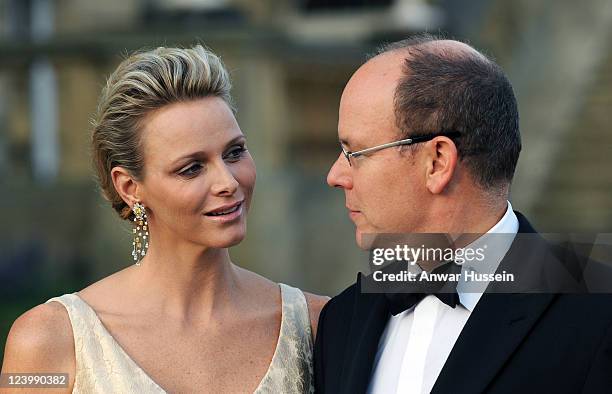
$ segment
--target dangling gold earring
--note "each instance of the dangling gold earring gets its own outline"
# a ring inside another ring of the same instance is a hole
[[[135,216],[134,221],[135,228],[133,230],[133,250],[132,255],[137,266],[140,266],[140,261],[145,255],[149,245],[148,242],[148,225],[145,206],[139,202],[136,202],[133,207],[132,210]]]

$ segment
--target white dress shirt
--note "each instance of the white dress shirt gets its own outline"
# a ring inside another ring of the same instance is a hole
[[[435,295],[428,295],[414,307],[390,318],[379,342],[377,354],[374,361],[373,372],[368,389],[368,393],[378,394],[401,393],[418,394],[430,392],[434,385],[457,339],[489,282],[481,282],[482,289],[475,291],[472,286],[467,292],[467,284],[461,281],[456,285],[460,303],[454,309],[443,303]],[[507,209],[501,220],[486,233],[489,234],[511,234],[511,236],[493,237],[486,238],[486,234],[469,245],[474,249],[485,244],[489,246],[485,256],[485,260],[477,265],[466,262],[462,267],[462,271],[471,270],[481,273],[494,273],[509,248],[518,230],[518,220],[509,201]],[[491,242],[496,245],[490,247]]]

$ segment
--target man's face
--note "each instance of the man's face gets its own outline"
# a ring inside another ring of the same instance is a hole
[[[346,204],[351,219],[356,227],[356,240],[360,247],[365,247],[363,234],[382,233],[403,233],[419,231],[424,216],[428,193],[424,183],[425,169],[419,165],[419,151],[412,152],[405,147],[392,147],[363,156],[351,158],[352,167],[341,152],[329,172],[327,181],[330,186],[342,188],[345,192]],[[394,92],[398,79],[401,75],[401,65],[402,57],[395,54],[383,54],[369,61],[355,73],[345,88],[340,102],[338,133],[340,140],[346,151],[355,151],[398,140],[403,137],[396,125],[393,106]]]

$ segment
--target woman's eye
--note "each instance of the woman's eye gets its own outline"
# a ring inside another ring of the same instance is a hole
[[[193,176],[197,174],[201,171],[202,167],[202,165],[198,163],[196,163],[179,172],[179,175],[187,177]]]
[[[225,159],[232,161],[236,161],[240,159],[248,149],[244,146],[238,146],[234,148],[233,148],[225,155]]]

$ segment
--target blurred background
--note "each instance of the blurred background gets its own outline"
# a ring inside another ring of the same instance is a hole
[[[358,268],[368,258],[355,247],[353,227],[345,212],[343,192],[326,187],[326,172],[337,156],[337,111],[342,88],[352,73],[379,44],[427,31],[465,40],[497,60],[507,72],[519,100],[523,148],[512,192],[513,206],[529,216],[538,230],[545,232],[612,232],[612,3],[608,0],[335,0],[0,0],[0,345],[2,349],[10,325],[19,314],[53,296],[75,291],[131,263],[131,230],[98,194],[92,175],[89,152],[89,121],[105,78],[130,51],[144,47],[205,44],[221,55],[232,74],[239,121],[259,170],[247,239],[231,252],[235,262],[275,280],[333,296],[354,281]]]

